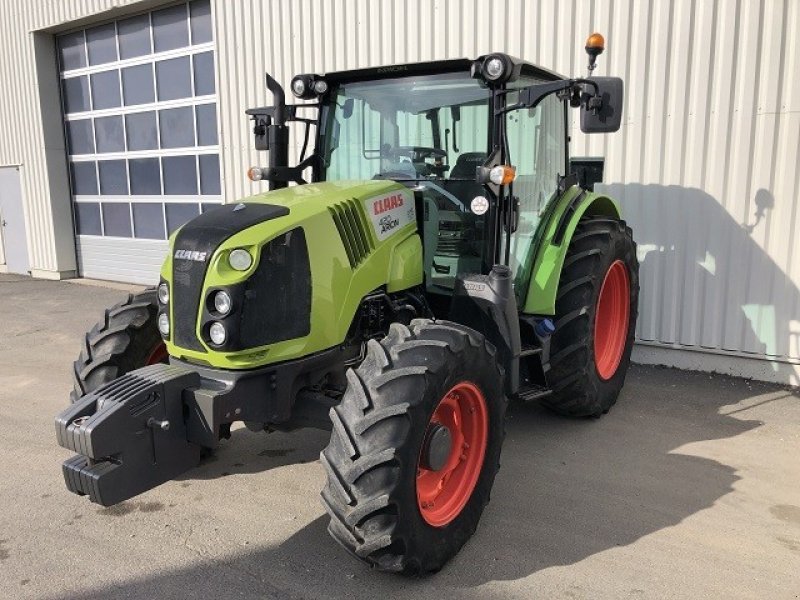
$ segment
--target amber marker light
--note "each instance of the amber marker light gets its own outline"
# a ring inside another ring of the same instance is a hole
[[[497,185],[507,185],[514,181],[516,174],[516,168],[510,165],[500,165],[491,169],[489,176],[491,182]]]
[[[247,171],[247,175],[250,180],[254,182],[261,181],[263,177],[262,173],[262,169],[259,167],[252,167]]]

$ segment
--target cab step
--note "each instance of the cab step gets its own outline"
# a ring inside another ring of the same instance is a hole
[[[517,395],[517,399],[524,402],[528,402],[536,400],[540,398],[548,396],[553,393],[551,389],[541,385],[532,384],[520,389]]]

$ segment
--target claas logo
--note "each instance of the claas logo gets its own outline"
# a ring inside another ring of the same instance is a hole
[[[374,215],[378,215],[390,210],[403,206],[403,195],[399,193],[394,195],[378,199],[373,204],[373,211]]]
[[[177,249],[175,252],[174,257],[176,259],[192,260],[193,261],[204,262],[207,256],[207,252],[194,251],[194,250]]]

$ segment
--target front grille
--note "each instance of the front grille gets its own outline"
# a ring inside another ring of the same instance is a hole
[[[329,210],[340,235],[352,269],[359,265],[374,249],[374,245],[366,230],[366,226],[359,203],[355,198],[331,206]]]
[[[310,332],[312,286],[310,264],[305,235],[302,228],[296,228],[273,240],[262,248],[259,263],[254,273],[245,283],[240,325],[239,342],[240,350],[307,336]]]
[[[283,206],[255,203],[241,203],[224,205],[203,214],[188,222],[178,231],[173,245],[172,300],[172,334],[174,343],[179,347],[204,352],[205,350],[196,335],[198,313],[201,305],[201,296],[209,260],[216,249],[227,239],[238,232],[265,221],[289,215],[289,209]]]

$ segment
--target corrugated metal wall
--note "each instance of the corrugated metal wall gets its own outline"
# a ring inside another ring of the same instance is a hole
[[[676,0],[672,2],[629,0],[438,0],[215,0],[215,13],[225,193],[230,199],[263,189],[243,177],[247,166],[265,160],[252,150],[249,129],[242,110],[268,102],[262,75],[266,69],[286,84],[298,72],[320,72],[383,64],[477,55],[502,50],[567,74],[585,74],[584,38],[594,29],[606,35],[607,49],[596,72],[624,77],[627,95],[622,132],[588,140],[574,129],[572,155],[606,157],[605,187],[620,198],[639,241],[643,290],[638,338],[646,343],[797,363],[800,359],[800,256],[796,251],[800,237],[800,169],[800,1]],[[0,75],[16,83],[11,100],[0,107],[0,125],[8,136],[0,145],[0,162],[26,162],[24,184],[33,228],[31,261],[42,268],[55,268],[53,227],[44,184],[44,149],[31,142],[41,139],[35,104],[35,80],[28,72],[32,58],[29,35],[19,33],[122,4],[118,1],[37,2],[0,3],[4,44],[12,45],[0,57]],[[793,366],[786,380],[798,375]]]

